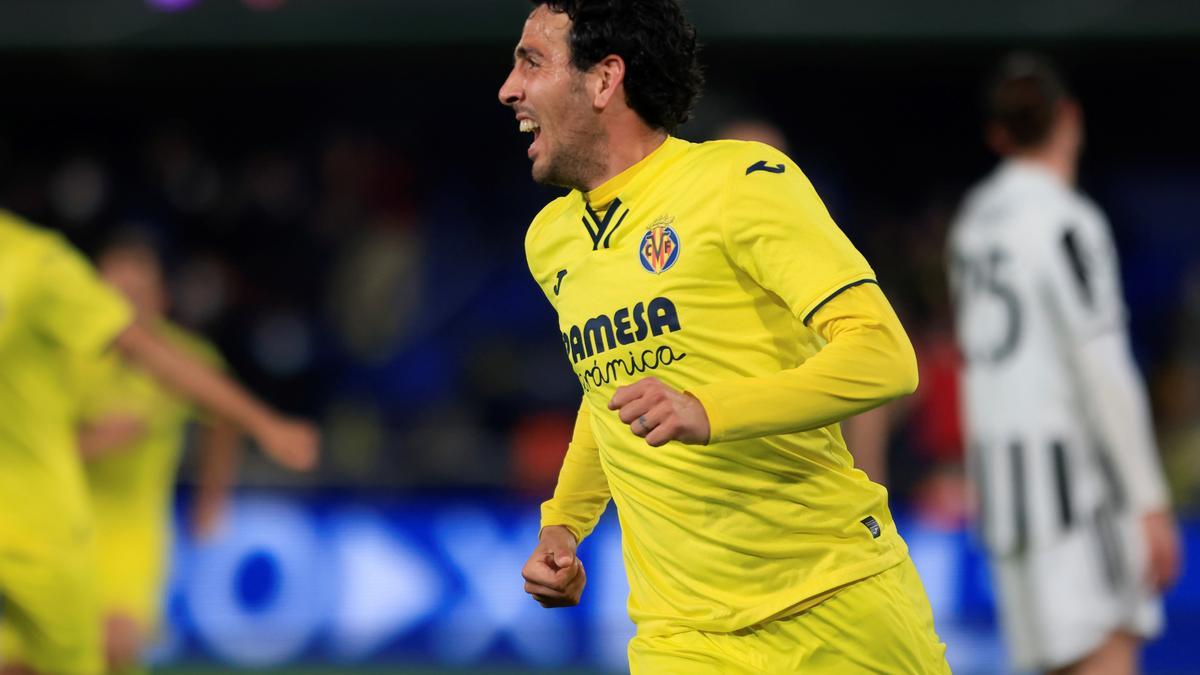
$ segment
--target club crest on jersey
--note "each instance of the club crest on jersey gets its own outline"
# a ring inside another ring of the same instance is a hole
[[[678,235],[671,226],[675,218],[667,216],[662,216],[652,222],[641,241],[639,248],[639,257],[641,264],[646,271],[656,274],[660,274],[671,268],[677,262],[680,252],[680,241]]]

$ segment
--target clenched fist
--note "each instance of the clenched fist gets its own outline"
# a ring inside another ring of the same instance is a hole
[[[579,603],[586,581],[586,574],[582,564],[575,555],[577,542],[573,534],[565,527],[556,525],[543,528],[538,545],[522,570],[522,575],[525,580],[524,589],[544,607],[560,607],[573,606]]]

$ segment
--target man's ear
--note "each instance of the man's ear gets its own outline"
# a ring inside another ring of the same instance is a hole
[[[593,106],[599,110],[607,108],[614,100],[618,91],[623,91],[623,84],[625,72],[625,61],[618,55],[608,55],[598,62],[591,68],[592,84]],[[617,100],[625,100],[623,95]]]

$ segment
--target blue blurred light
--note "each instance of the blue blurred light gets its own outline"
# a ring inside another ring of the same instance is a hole
[[[257,612],[269,606],[279,591],[279,570],[275,560],[267,551],[258,551],[251,554],[241,561],[236,575],[237,595],[241,605],[251,612]]]

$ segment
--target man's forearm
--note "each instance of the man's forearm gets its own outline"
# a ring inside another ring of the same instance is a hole
[[[577,543],[588,536],[604,511],[611,496],[606,476],[599,458],[599,451],[591,430],[590,415],[585,402],[581,402],[573,430],[572,437],[563,460],[553,497],[542,504],[541,511],[543,529],[553,526],[561,526],[570,531]]]
[[[272,411],[252,395],[228,377],[166,342],[152,329],[136,321],[117,338],[116,345],[124,357],[142,366],[162,382],[194,402],[251,433],[256,433],[269,423],[273,415]]]
[[[202,499],[222,501],[234,481],[239,455],[240,432],[230,424],[219,421],[203,430],[200,446],[198,489]]]
[[[572,443],[568,448],[553,497],[541,505],[542,527],[562,526],[570,530],[577,542],[587,537],[595,526],[606,507],[611,496],[606,478],[600,465],[597,448]]]
[[[814,318],[814,327],[828,342],[823,349],[796,368],[764,376],[715,383],[688,390],[703,403],[711,426],[710,442],[729,441],[803,431],[825,426],[871,409],[914,391],[917,385],[917,366],[913,349],[898,319],[877,287],[872,284],[849,289],[829,302]]]
[[[1087,412],[1100,436],[1099,440],[1114,463],[1136,509],[1143,513],[1166,509],[1169,503],[1169,497],[1155,442],[1149,405],[1144,386],[1133,362],[1125,336],[1118,331],[1092,337],[1076,350],[1076,358],[1086,394]]]

